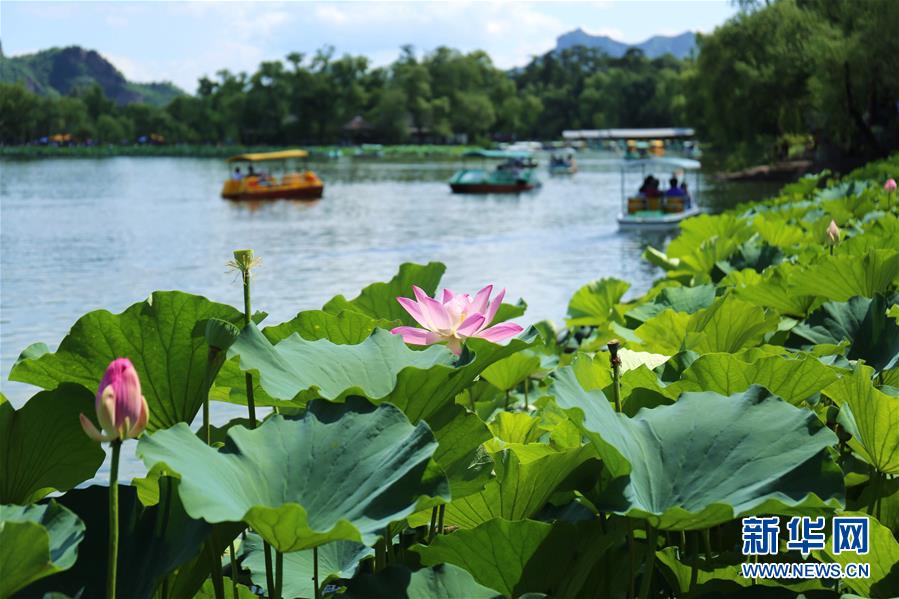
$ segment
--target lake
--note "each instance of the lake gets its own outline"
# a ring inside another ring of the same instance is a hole
[[[323,200],[312,202],[281,201],[258,205],[228,202],[218,197],[227,169],[221,159],[127,157],[96,159],[0,160],[0,376],[0,389],[18,407],[36,390],[6,379],[21,349],[40,340],[55,349],[77,317],[101,307],[117,313],[159,289],[180,289],[239,307],[243,299],[239,278],[225,267],[235,248],[253,248],[262,261],[254,279],[253,309],[269,312],[266,325],[285,321],[301,310],[318,308],[337,293],[352,297],[368,283],[390,279],[402,262],[442,261],[448,266],[443,283],[454,290],[474,292],[489,282],[507,289],[507,300],[525,299],[529,306],[522,325],[548,318],[563,325],[568,299],[582,284],[601,277],[618,277],[633,283],[629,295],[643,293],[661,273],[639,257],[647,244],[663,247],[669,236],[617,231],[621,183],[616,161],[600,155],[579,156],[580,172],[572,176],[549,177],[542,158],[541,189],[521,195],[464,196],[451,194],[446,182],[459,163],[453,161],[337,160],[312,164],[326,184]],[[702,179],[703,201],[717,208],[760,197],[776,189],[777,185],[719,184]],[[212,422],[220,423],[245,412],[237,406],[215,404]],[[129,459],[123,466],[125,476],[144,471]],[[629,180],[636,189],[639,175]]]

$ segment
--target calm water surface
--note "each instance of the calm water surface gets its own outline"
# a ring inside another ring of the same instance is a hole
[[[318,308],[338,292],[352,298],[367,283],[391,278],[401,262],[443,261],[448,267],[443,284],[455,290],[475,291],[488,282],[507,288],[507,299],[525,298],[529,306],[521,324],[550,319],[562,324],[570,296],[582,284],[599,277],[614,276],[632,282],[631,295],[643,292],[661,272],[639,259],[645,245],[663,246],[666,234],[619,233],[616,220],[620,200],[621,178],[613,162],[599,157],[579,159],[581,171],[574,176],[551,177],[542,169],[543,188],[516,196],[463,196],[451,194],[446,181],[459,164],[447,162],[353,161],[347,158],[313,165],[326,183],[324,199],[314,202],[277,202],[255,205],[223,201],[218,195],[226,169],[221,159],[123,158],[101,159],[0,160],[0,351],[0,389],[18,407],[36,390],[6,379],[19,352],[32,342],[43,341],[53,349],[80,315],[101,307],[117,313],[159,289],[181,289],[240,307],[242,300],[240,282],[224,267],[236,248],[253,248],[262,261],[254,282],[254,308],[269,312],[268,324],[285,321],[301,310]],[[751,199],[768,189],[715,186],[703,181],[704,199],[716,205]],[[220,423],[244,412],[238,406],[213,405],[213,422]],[[142,465],[130,459],[124,466],[125,477],[143,473]]]

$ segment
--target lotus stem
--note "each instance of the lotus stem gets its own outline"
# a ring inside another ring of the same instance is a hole
[[[427,539],[429,543],[432,541],[435,534],[436,529],[436,525],[439,508],[440,507],[435,505],[432,509],[431,519],[429,526]]]
[[[524,381],[524,405],[526,413],[529,409],[529,400],[528,396],[529,386],[529,377],[526,377]]]
[[[119,524],[118,515],[118,476],[120,452],[122,441],[116,438],[110,444],[112,449],[109,492],[109,522],[108,545],[107,588],[107,599],[115,599],[116,595],[117,561],[118,551],[118,528]]]
[[[206,398],[204,398],[202,415],[203,421],[203,427],[206,445],[211,445],[210,413],[208,393]]]
[[[438,534],[444,534],[444,520],[446,504],[442,504],[439,506],[438,519]]]
[[[274,594],[276,590],[273,569],[271,546],[265,541],[263,541],[264,553],[264,557],[266,573],[267,595],[271,598],[275,596]]]
[[[510,390],[506,388],[505,393],[505,401],[504,410],[507,411],[509,410],[510,400]]]
[[[629,567],[629,584],[628,597],[632,599],[635,597],[635,581],[636,571],[635,544],[631,520],[626,517],[627,528],[627,532],[626,536],[628,545]]]
[[[702,532],[703,539],[706,556],[706,561],[707,565],[711,564],[712,560],[712,552],[710,536],[710,529],[706,528]]]
[[[233,539],[229,545],[229,554],[232,588],[233,599],[239,599],[239,592],[237,580],[238,571],[237,569],[234,542]]]
[[[211,544],[207,544],[210,567],[210,575],[213,585],[213,589],[216,599],[225,599],[225,593],[221,562],[221,556]]]
[[[657,529],[652,526],[647,521],[646,526],[646,531],[648,547],[649,552],[644,567],[644,573],[641,586],[640,599],[648,599],[651,587],[656,555],[657,537],[658,533]]]
[[[275,580],[275,592],[274,599],[281,599],[282,595],[283,581],[283,552],[280,551],[276,551]]]
[[[612,340],[608,342],[608,347],[610,354],[610,362],[612,367],[613,381],[613,396],[616,412],[621,412],[621,405],[620,370],[621,362],[618,356],[618,351],[620,344],[618,340]]]
[[[321,592],[319,578],[319,567],[317,546],[313,548],[313,573],[314,591],[314,595],[315,599],[321,599]]]

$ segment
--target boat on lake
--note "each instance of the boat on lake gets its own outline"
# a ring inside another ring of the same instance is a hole
[[[484,165],[480,168],[463,168],[454,173],[449,182],[451,188],[454,193],[517,193],[531,190],[541,185],[535,171],[537,164],[531,152],[525,151],[491,150],[477,150],[464,153],[464,158],[481,158]],[[491,170],[486,167],[486,160],[502,160],[500,164]]]
[[[228,180],[224,183],[221,194],[223,198],[231,200],[311,199],[322,198],[324,183],[308,166],[307,161],[309,155],[306,150],[293,149],[274,152],[241,154],[228,159],[229,168],[236,164]],[[302,160],[302,167],[298,164]]]
[[[618,219],[619,228],[623,230],[663,230],[675,227],[682,220],[703,212],[698,204],[699,196],[699,170],[701,165],[698,161],[684,158],[660,157],[656,158],[623,160],[620,166],[622,206]],[[687,173],[691,173],[693,181],[692,188],[688,185]],[[662,182],[666,178],[668,182],[667,190]],[[659,173],[662,179],[656,178],[654,173]],[[635,177],[639,173],[640,178]]]
[[[552,154],[550,158],[549,169],[551,175],[562,175],[573,174],[577,172],[577,165],[573,154],[563,155]]]

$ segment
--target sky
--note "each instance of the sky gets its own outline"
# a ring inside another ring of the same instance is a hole
[[[253,72],[262,60],[278,60],[295,51],[311,56],[317,49],[330,44],[339,53],[366,55],[375,66],[387,65],[398,56],[400,47],[409,43],[422,53],[444,45],[464,51],[486,50],[501,69],[524,65],[533,57],[554,48],[556,37],[579,27],[592,34],[603,34],[627,43],[637,43],[655,34],[672,35],[688,30],[710,32],[737,11],[728,0],[646,0],[573,2],[450,1],[382,2],[52,2],[3,0],[0,4],[0,42],[7,57],[57,46],[79,45],[100,52],[133,81],[172,81],[187,92],[195,92],[198,79],[222,69]]]

